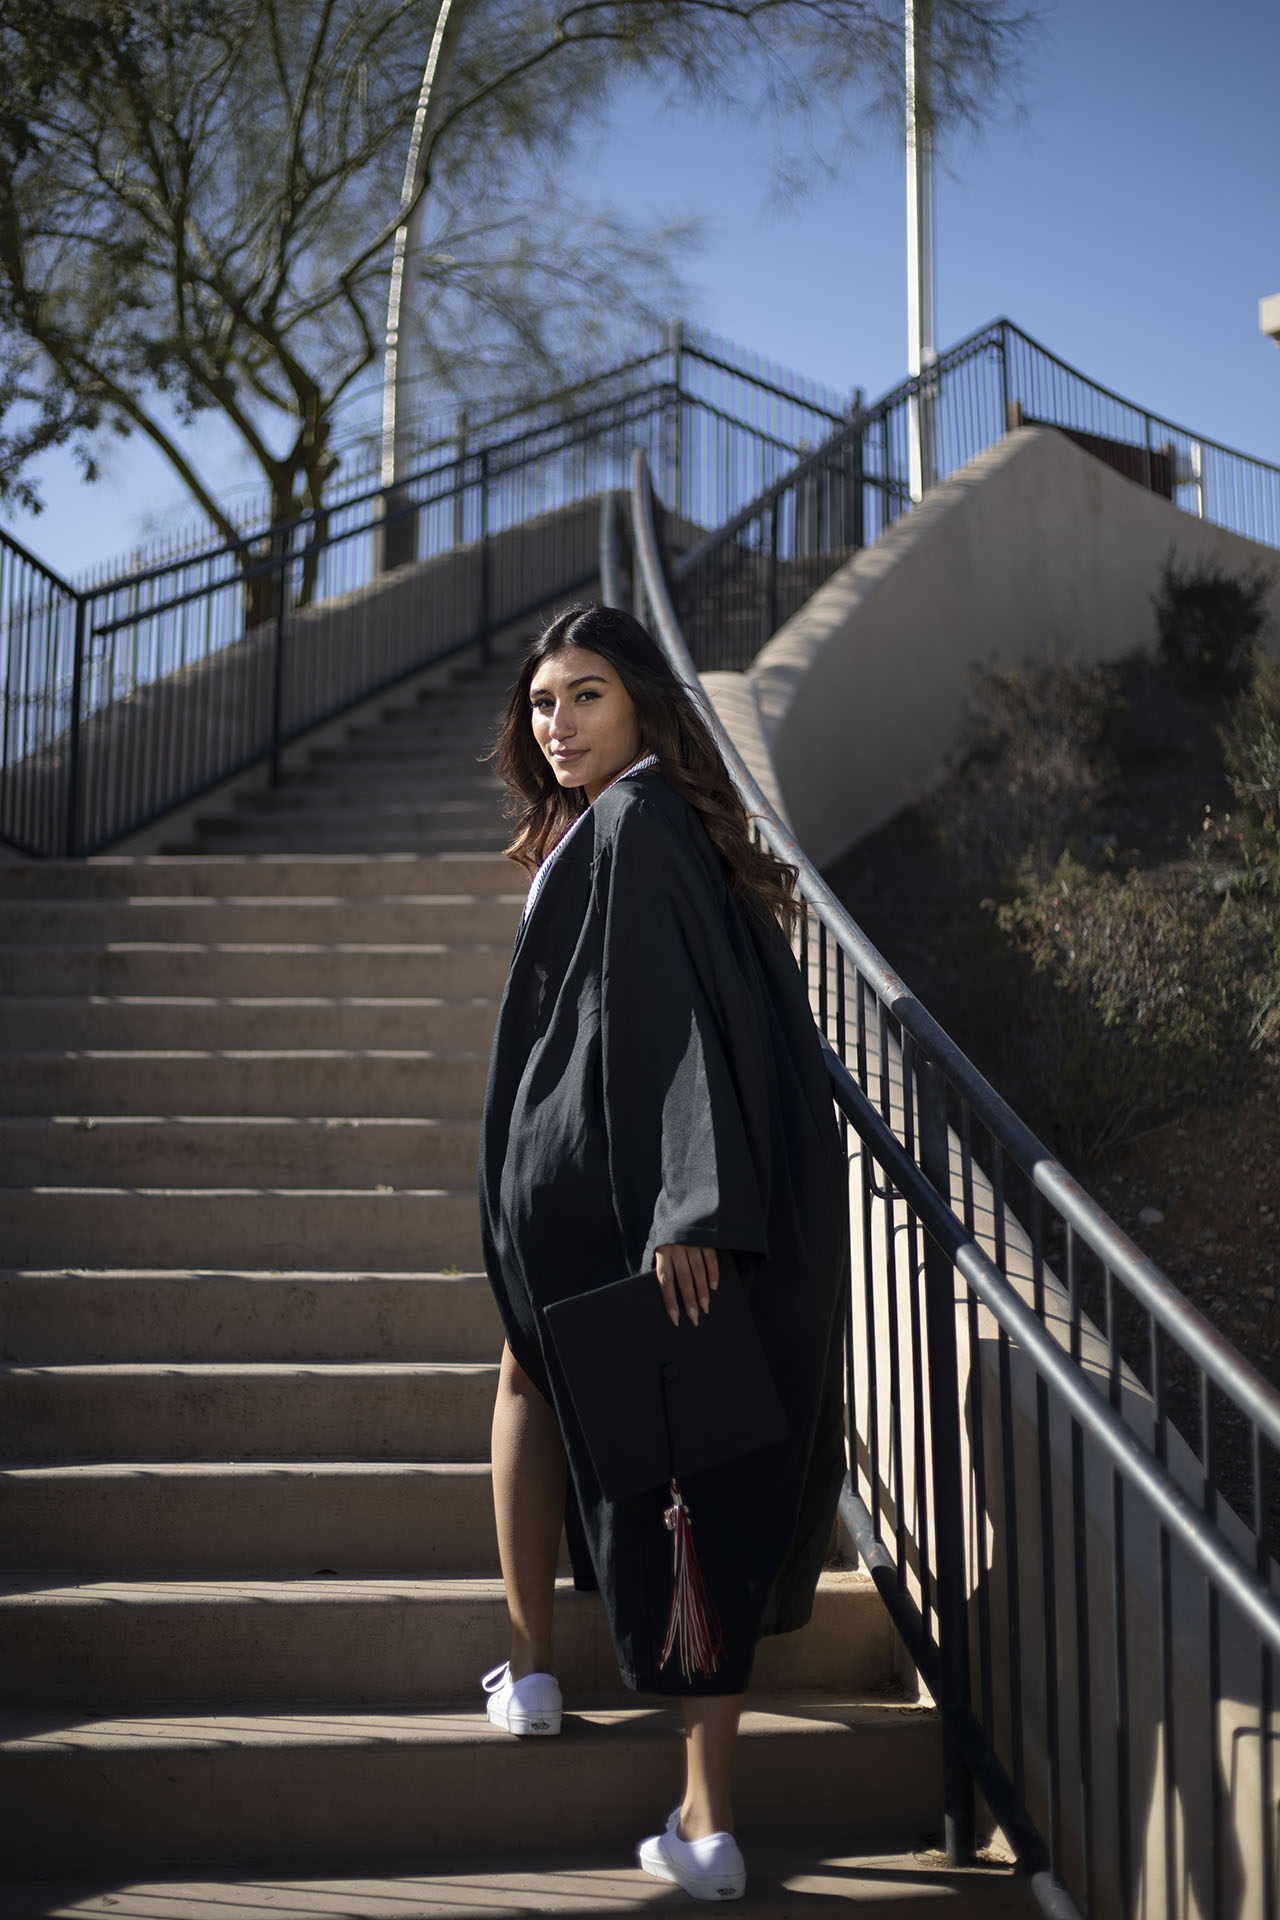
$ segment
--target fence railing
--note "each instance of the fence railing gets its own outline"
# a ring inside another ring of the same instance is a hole
[[[510,398],[481,397],[449,412],[415,418],[408,431],[405,464],[415,478],[437,469],[454,470],[483,451],[561,430],[586,416],[667,391],[670,406],[668,443],[654,462],[669,500],[685,499],[691,516],[705,526],[716,526],[733,508],[720,509],[726,496],[738,505],[761,490],[802,451],[822,443],[855,410],[845,397],[687,323],[675,322],[629,357],[557,389],[511,403]],[[103,562],[71,582],[79,590],[98,588],[225,548],[226,543],[206,516],[188,514],[125,556]],[[377,492],[382,484],[381,408],[364,433],[339,433],[340,468],[325,490],[330,510]],[[739,452],[743,470],[726,495],[715,479],[715,462],[699,458],[698,437],[706,415],[719,415],[747,436]],[[270,500],[264,487],[240,489],[227,510],[243,543],[269,541],[274,527]]]
[[[0,534],[0,649],[5,661],[5,727],[0,765],[0,838],[27,854],[73,856],[98,851],[251,766],[278,758],[290,741],[392,683],[466,648],[596,577],[595,501],[625,478],[632,448],[641,443],[685,513],[725,519],[796,459],[802,440],[826,434],[837,418],[824,396],[701,335],[689,340],[677,328],[665,347],[592,382],[578,411],[566,414],[570,393],[490,428],[395,486],[338,495],[321,513],[76,590]]]
[[[852,922],[776,816],[717,721],[713,724],[760,836],[798,869],[807,922],[798,941],[849,1151],[854,1277],[846,1351],[849,1470],[841,1512],[942,1714],[947,1850],[959,1861],[974,1847],[974,1785],[1015,1847],[1043,1910],[1061,1920],[1273,1916],[1277,1908],[1276,1662],[1280,1649],[1275,1468],[1280,1451],[1280,1397],[1136,1248],[991,1089]],[[699,684],[666,581],[643,455],[637,457],[632,504],[640,607],[684,679]],[[619,594],[626,569],[611,563],[607,578]]]
[[[918,434],[924,487],[943,481],[1019,424],[1053,424],[1130,479],[1196,515],[1269,545],[1280,546],[1280,469],[1202,438],[1117,396],[1068,366],[1004,319],[972,335],[853,419],[675,564],[676,608],[698,668],[743,668],[828,576],[911,507],[910,452],[913,430]],[[659,492],[677,504],[660,475]]]

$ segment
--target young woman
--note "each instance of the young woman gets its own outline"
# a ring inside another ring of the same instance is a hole
[[[730,1771],[740,1712],[757,1638],[807,1621],[844,1469],[840,1321],[847,1264],[847,1177],[816,1029],[783,925],[794,924],[793,872],[751,842],[747,817],[704,719],[650,635],[626,613],[590,605],[562,613],[528,652],[499,739],[497,761],[518,813],[509,855],[534,875],[499,1015],[486,1099],[479,1181],[486,1262],[506,1331],[493,1433],[494,1506],[512,1631],[509,1661],[486,1678],[489,1718],[513,1733],[558,1733],[562,1703],[552,1656],[552,1601],[560,1532],[567,1529],[576,1586],[600,1589],[625,1685],[683,1697],[686,1767],[683,1803],[640,1849],[641,1866],[705,1899],[741,1895],[746,1874],[733,1832]],[[672,1321],[715,1315],[721,1255],[733,1255],[787,1420],[787,1438],[682,1481],[708,1609],[692,1655],[672,1656],[673,1555],[666,1486],[617,1501],[601,1493],[544,1312],[568,1297],[647,1271]]]

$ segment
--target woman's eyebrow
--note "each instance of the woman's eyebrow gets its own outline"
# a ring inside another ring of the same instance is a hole
[[[602,684],[609,684],[604,676],[588,674],[576,678],[568,683],[569,691],[588,682],[598,682]],[[552,697],[552,689],[534,686],[530,691],[530,701],[543,696]]]

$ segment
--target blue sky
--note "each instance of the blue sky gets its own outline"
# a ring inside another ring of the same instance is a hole
[[[1086,374],[1193,431],[1280,465],[1280,351],[1258,333],[1257,301],[1280,288],[1280,3],[1258,0],[1045,0],[1045,32],[1023,87],[1023,112],[942,149],[936,187],[938,344],[941,348],[1002,313]],[[846,393],[860,384],[873,397],[906,373],[904,158],[889,130],[868,133],[834,180],[823,180],[801,199],[781,206],[771,192],[771,130],[700,112],[669,111],[641,88],[621,99],[590,163],[599,194],[637,214],[689,211],[704,217],[707,243],[686,265],[689,316],[729,339]],[[5,524],[52,565],[69,574],[125,551],[182,499],[177,482],[135,442],[111,452],[107,479],[87,489],[64,459],[46,463],[47,512]],[[236,478],[229,448],[218,464],[226,483]]]

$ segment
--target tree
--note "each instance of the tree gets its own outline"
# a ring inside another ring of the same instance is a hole
[[[199,426],[214,410],[231,425],[269,486],[273,524],[320,505],[335,467],[334,420],[358,381],[377,365],[406,149],[437,6],[428,0],[0,0],[0,497],[33,502],[30,459],[51,445],[70,444],[92,477],[95,439],[104,428],[147,435],[227,539],[237,532],[199,469]],[[536,380],[643,305],[626,289],[643,280],[663,292],[661,270],[679,234],[646,235],[547,186],[626,75],[659,76],[672,90],[796,110],[818,100],[889,101],[900,88],[900,24],[895,0],[453,0],[455,42],[417,180],[431,204],[415,313],[441,397],[511,378],[517,365]],[[935,0],[938,120],[973,118],[1015,70],[1031,16],[1002,0]]]

